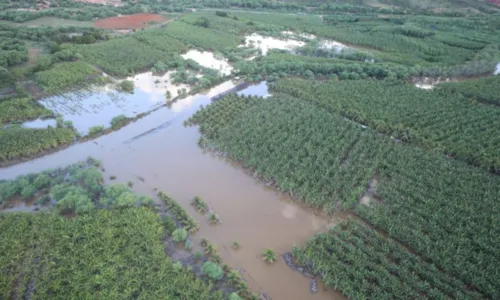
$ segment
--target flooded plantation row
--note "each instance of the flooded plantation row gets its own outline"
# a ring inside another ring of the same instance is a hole
[[[67,165],[92,156],[102,161],[105,168],[104,173],[107,183],[133,183],[133,192],[151,196],[156,194],[155,189],[164,191],[179,202],[201,225],[200,231],[193,236],[193,243],[197,244],[204,237],[216,245],[223,260],[233,268],[240,270],[254,292],[262,291],[272,299],[343,299],[341,294],[325,289],[321,283],[314,281],[314,295],[311,291],[311,278],[293,270],[281,256],[276,263],[270,265],[261,260],[263,249],[270,248],[281,254],[285,254],[295,245],[302,245],[315,233],[326,230],[347,215],[335,215],[333,219],[306,209],[286,196],[249,175],[239,165],[198,147],[197,142],[201,134],[196,127],[183,127],[183,122],[202,105],[206,105],[219,94],[234,87],[234,83],[229,81],[213,89],[205,95],[190,96],[173,104],[171,108],[163,107],[117,131],[87,142],[77,144],[63,150],[29,162],[2,169],[0,173],[0,179],[12,179],[19,175]],[[201,197],[220,219],[220,224],[209,225],[209,214],[200,214],[190,204],[194,196]],[[268,95],[266,83],[247,87],[238,93],[264,96]],[[233,249],[232,245],[236,240],[240,245],[238,250]]]

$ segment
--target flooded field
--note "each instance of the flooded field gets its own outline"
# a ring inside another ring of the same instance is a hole
[[[245,46],[260,49],[263,55],[266,55],[270,49],[291,50],[295,48],[304,46],[305,44],[304,42],[292,39],[280,39],[272,37],[264,36],[259,34],[255,33],[245,37]]]
[[[22,126],[22,127],[27,128],[34,128],[34,129],[52,127],[56,127],[57,123],[55,119],[44,119],[46,120],[40,119],[35,119],[37,120],[28,121],[23,123]]]
[[[226,59],[216,57],[213,52],[205,51],[193,50],[189,50],[186,54],[180,55],[185,59],[191,59],[195,61],[202,66],[213,69],[217,70],[222,75],[230,75],[233,69]]]
[[[341,214],[330,218],[305,208],[288,197],[254,178],[238,164],[198,147],[197,142],[200,135],[197,127],[184,127],[183,122],[202,105],[209,104],[213,97],[236,86],[229,80],[204,95],[190,96],[175,103],[170,109],[163,107],[117,131],[94,140],[78,144],[53,154],[28,162],[2,169],[0,173],[0,179],[9,179],[20,175],[71,164],[92,156],[103,162],[105,177],[116,176],[116,183],[134,182],[133,189],[137,194],[154,195],[153,189],[163,190],[177,200],[201,224],[201,230],[193,237],[196,244],[202,238],[207,238],[217,246],[223,261],[232,267],[240,270],[252,289],[257,292],[262,291],[273,299],[305,300],[310,299],[345,299],[333,290],[325,290],[320,282],[316,294],[309,292],[311,280],[287,266],[282,257],[272,266],[261,261],[261,253],[266,248],[272,248],[280,254],[290,251],[294,245],[301,245],[316,232],[323,231],[346,216]],[[195,195],[201,197],[220,218],[221,224],[209,225],[208,216],[197,213],[189,204]],[[240,90],[241,94],[268,95],[267,86],[263,83]],[[234,251],[231,246],[234,241],[239,241],[240,249]]]
[[[82,135],[86,135],[90,127],[95,126],[100,126],[109,127],[112,118],[121,114],[130,117],[134,117],[142,113],[148,112],[165,104],[167,100],[166,94],[167,90],[170,94],[170,99],[177,97],[184,88],[188,93],[191,88],[187,85],[182,84],[176,85],[172,84],[170,77],[172,73],[170,72],[160,76],[154,75],[150,72],[147,72],[128,78],[133,81],[135,86],[134,93],[124,93],[116,91],[115,86],[111,84],[101,87],[93,87],[89,89],[46,98],[38,101],[45,107],[51,110],[55,113],[63,116],[64,120],[68,120],[72,122],[76,130]]]

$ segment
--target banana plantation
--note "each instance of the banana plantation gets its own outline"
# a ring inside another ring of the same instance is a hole
[[[32,299],[88,299],[92,298],[107,299],[181,299],[223,299],[223,294],[213,290],[211,284],[203,282],[185,268],[176,268],[173,261],[166,255],[161,241],[163,237],[163,228],[157,213],[145,208],[127,208],[122,210],[98,210],[72,219],[68,219],[52,213],[28,214],[0,214],[0,244],[2,276],[0,276],[0,298],[7,299],[15,295]]]
[[[366,125],[380,133],[433,150],[438,151],[457,159],[495,173],[500,172],[500,136],[497,131],[500,126],[500,110],[469,101],[468,97],[457,94],[450,97],[446,97],[437,91],[430,91],[418,89],[406,83],[368,81],[313,81],[290,79],[284,79],[273,85],[271,89],[276,92],[289,94],[319,106],[355,122]]]
[[[370,248],[375,244],[362,239],[344,242],[338,239],[349,235],[352,230],[365,227],[351,224],[338,232],[320,235],[304,248],[304,263],[313,258],[313,268],[322,275],[325,282],[353,299],[363,299],[375,293],[381,299],[390,299],[397,295],[401,298],[449,298],[470,299],[499,297],[500,286],[496,280],[499,267],[495,245],[500,244],[497,216],[500,212],[498,201],[500,177],[441,154],[401,144],[377,131],[354,122],[321,102],[315,102],[306,97],[298,99],[282,93],[266,99],[251,99],[235,96],[226,97],[197,112],[188,123],[200,125],[200,129],[208,139],[205,144],[243,163],[265,182],[269,182],[293,197],[328,212],[351,209],[367,223],[386,233],[404,246],[397,251],[406,252],[405,247],[412,248],[411,252],[404,254],[413,260],[413,268],[420,268],[429,278],[415,275],[404,266],[400,267],[378,251],[390,251],[385,245],[379,250]],[[358,201],[372,181],[377,181],[375,194],[366,205]],[[294,81],[298,97],[313,93],[314,88],[298,93],[307,86],[301,82]],[[442,277],[451,283],[431,282],[433,277]],[[383,236],[378,236],[379,244],[392,243]],[[384,114],[381,108],[369,113]],[[320,92],[322,85],[312,85]],[[333,107],[343,108],[341,102]],[[287,90],[296,90],[289,85]],[[354,94],[350,99],[357,100]]]

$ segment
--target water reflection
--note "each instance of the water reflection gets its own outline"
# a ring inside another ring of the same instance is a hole
[[[496,68],[494,72],[494,75],[496,75],[500,74],[500,64],[499,62],[496,66]]]
[[[180,55],[185,59],[191,59],[195,61],[199,64],[204,67],[213,69],[218,70],[220,74],[225,75],[230,75],[233,69],[226,59],[222,58],[217,58],[212,52],[206,51],[193,50],[189,50],[186,54]]]
[[[22,125],[22,127],[27,128],[37,129],[46,128],[50,126],[55,128],[57,123],[55,119],[44,119],[46,120],[40,119],[36,119],[36,120],[24,122]]]
[[[237,93],[238,95],[245,96],[252,96],[269,97],[270,95],[266,81],[262,81],[261,83],[255,84],[250,85]]]
[[[82,135],[86,135],[90,127],[95,126],[100,126],[109,127],[112,118],[121,114],[130,117],[134,117],[142,113],[148,112],[165,104],[168,99],[172,99],[178,96],[182,88],[189,92],[189,86],[180,84],[178,85],[173,84],[170,79],[171,72],[159,76],[153,75],[150,71],[128,78],[135,83],[134,93],[124,93],[116,91],[114,85],[110,84],[103,86],[94,86],[89,89],[72,92],[43,99],[39,101],[43,106],[51,110],[55,113],[63,116],[64,120],[72,121],[74,128]],[[170,94],[169,98],[166,97],[167,90]]]
[[[260,49],[263,55],[266,55],[270,49],[289,50],[291,51],[295,48],[304,46],[305,44],[304,42],[292,39],[280,39],[272,37],[264,36],[254,33],[245,37],[245,46]]]

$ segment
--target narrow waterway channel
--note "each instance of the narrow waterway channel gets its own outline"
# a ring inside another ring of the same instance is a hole
[[[0,170],[0,179],[10,179],[22,174],[32,173],[73,163],[92,156],[103,162],[105,178],[116,175],[116,183],[134,182],[133,190],[139,194],[154,195],[155,188],[167,193],[177,200],[202,226],[194,237],[195,243],[205,237],[216,245],[224,262],[240,270],[252,289],[257,292],[263,291],[272,299],[306,300],[311,299],[344,299],[340,293],[323,287],[319,282],[317,294],[310,293],[310,279],[290,269],[280,256],[275,264],[269,265],[262,261],[261,254],[265,248],[272,248],[280,254],[290,251],[294,245],[301,245],[316,233],[324,230],[346,216],[340,214],[333,217],[327,217],[308,209],[293,201],[287,196],[255,179],[237,164],[198,147],[197,142],[200,135],[197,127],[184,127],[183,122],[202,105],[207,105],[215,95],[234,87],[233,82],[226,82],[204,95],[195,95],[179,101],[169,109],[164,107],[115,132],[87,142],[78,144],[47,156]],[[200,196],[220,218],[221,224],[209,225],[208,214],[200,215],[189,204],[195,195]],[[253,94],[267,96],[267,85],[249,86]],[[239,250],[233,250],[231,244],[237,240],[241,246]]]

